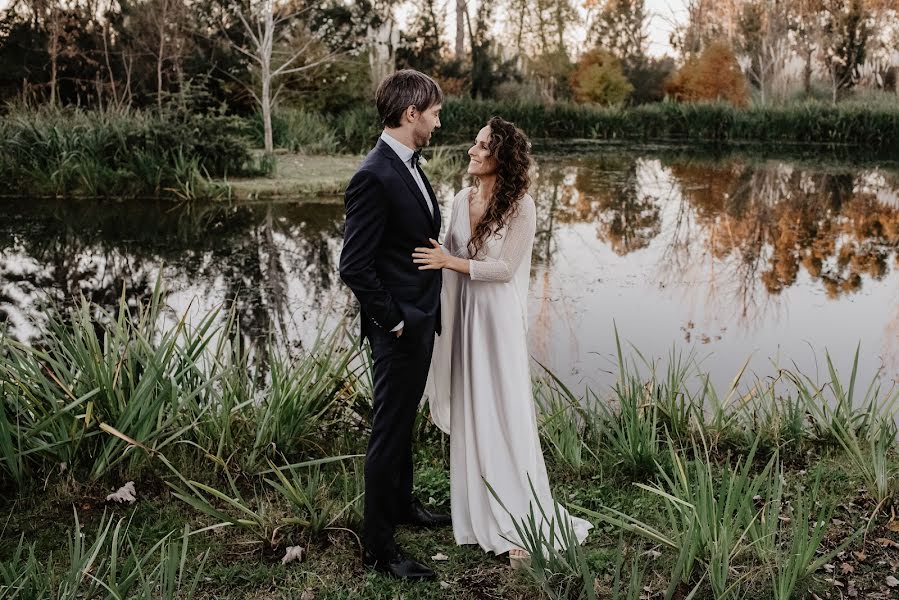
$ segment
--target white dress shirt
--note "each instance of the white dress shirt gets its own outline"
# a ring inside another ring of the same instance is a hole
[[[433,217],[434,211],[432,201],[420,173],[418,169],[413,166],[412,160],[415,150],[408,147],[401,143],[384,131],[380,137],[397,155],[406,166],[420,190],[428,206],[430,212]]]

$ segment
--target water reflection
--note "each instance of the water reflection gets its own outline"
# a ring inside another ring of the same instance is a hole
[[[533,356],[576,382],[587,375],[603,382],[605,365],[594,358],[612,353],[612,320],[645,355],[664,356],[672,344],[708,344],[716,355],[707,366],[728,379],[750,353],[791,358],[810,347],[835,350],[860,341],[869,346],[868,371],[882,364],[899,373],[899,277],[899,172],[893,167],[794,162],[741,156],[713,157],[668,152],[616,149],[575,155],[540,157],[532,191],[539,209],[531,292],[531,340]],[[337,274],[343,214],[340,198],[304,202],[244,204],[239,206],[55,201],[4,201],[0,233],[0,319],[15,336],[29,340],[37,337],[51,307],[81,294],[112,309],[123,295],[131,305],[149,295],[162,269],[172,310],[204,309],[232,299],[243,332],[254,340],[274,334],[299,346],[311,340],[320,325],[333,323],[352,303]],[[439,190],[445,219],[455,190],[464,183],[461,178]]]
[[[0,320],[7,321],[14,335],[26,339],[36,337],[49,309],[81,295],[111,310],[123,295],[130,306],[149,296],[161,271],[175,312],[191,306],[198,312],[232,299],[240,327],[252,339],[274,333],[301,344],[327,308],[333,292],[343,293],[336,274],[342,211],[339,203],[290,203],[231,206],[223,205],[174,205],[163,203],[136,203],[24,201],[5,205],[9,216],[0,227]]]
[[[591,156],[543,160],[534,194],[543,213],[532,288],[532,349],[538,358],[565,370],[565,364],[580,364],[573,373],[600,369],[586,354],[608,352],[613,319],[633,323],[625,334],[648,341],[636,346],[654,356],[665,355],[672,342],[717,344],[713,352],[733,357],[725,362],[735,374],[740,361],[754,351],[771,356],[799,340],[823,353],[825,346],[835,353],[860,341],[870,349],[869,374],[883,363],[894,377],[899,370],[896,267],[899,263],[899,177],[895,168],[802,164],[740,156],[717,158],[621,151]],[[821,308],[844,324],[858,325],[844,330],[832,321],[803,322]],[[878,307],[869,314],[860,314],[854,305],[862,303]],[[658,314],[668,317],[657,327],[649,325]]]

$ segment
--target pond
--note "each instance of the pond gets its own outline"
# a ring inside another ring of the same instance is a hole
[[[748,359],[747,379],[775,376],[779,367],[796,368],[813,378],[826,378],[825,349],[847,380],[856,346],[860,344],[860,380],[864,385],[880,369],[887,384],[899,379],[899,169],[891,163],[863,163],[827,158],[792,160],[737,153],[718,156],[656,148],[605,148],[538,156],[533,192],[538,208],[538,230],[530,289],[529,336],[532,356],[577,390],[589,385],[603,391],[615,379],[615,327],[629,355],[631,344],[648,359],[666,359],[670,352],[693,353],[718,387],[725,388]],[[51,306],[80,294],[112,309],[123,293],[132,303],[150,294],[161,271],[173,311],[200,311],[233,298],[243,332],[258,339],[272,332],[300,347],[311,342],[318,328],[333,326],[353,302],[337,274],[343,216],[341,198],[305,198],[294,202],[184,205],[140,201],[4,200],[0,236],[0,320],[17,339],[37,339]],[[446,220],[454,192],[464,183],[462,177],[438,187]]]

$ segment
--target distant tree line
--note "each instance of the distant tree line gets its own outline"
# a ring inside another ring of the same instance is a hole
[[[899,60],[899,0],[686,0],[687,19],[676,27],[670,41],[676,56],[656,57],[648,51],[650,21],[670,16],[649,13],[643,0],[492,0],[423,0],[404,7],[408,18],[400,24],[401,0],[12,0],[0,17],[0,101],[118,109],[124,107],[269,113],[278,102],[332,115],[369,101],[378,78],[397,68],[414,67],[434,75],[451,96],[609,104],[642,104],[668,99],[685,101],[722,100],[740,106],[818,97],[839,101],[857,88],[895,92]]]

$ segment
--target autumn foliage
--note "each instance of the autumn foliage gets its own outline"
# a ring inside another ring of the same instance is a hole
[[[689,61],[670,78],[665,87],[667,95],[679,101],[686,102],[717,101],[726,102],[738,107],[747,106],[748,93],[746,80],[730,46],[725,41],[717,41],[709,44],[698,57]]]
[[[620,104],[627,100],[634,88],[624,74],[619,60],[611,54],[601,49],[593,49],[582,56],[571,76],[570,83],[576,101],[582,103],[593,103],[605,105]]]

